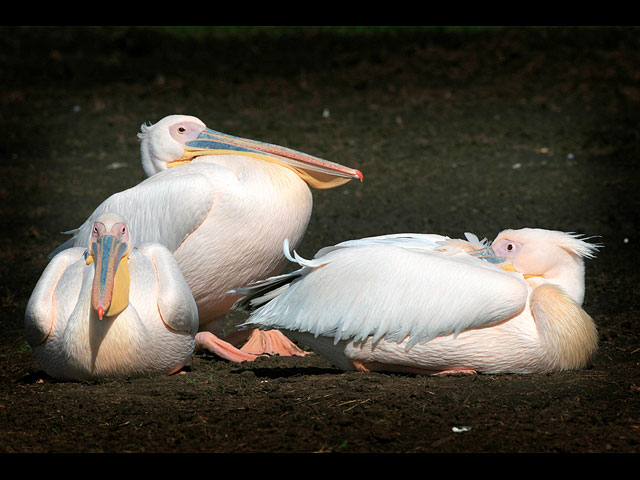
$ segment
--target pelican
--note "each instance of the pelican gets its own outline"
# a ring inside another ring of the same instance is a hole
[[[148,178],[134,187],[111,196],[102,203],[60,248],[87,244],[95,217],[106,211],[115,211],[126,217],[141,241],[159,243],[167,247],[174,255],[197,303],[201,330],[197,337],[197,345],[231,361],[253,360],[260,354],[301,355],[305,353],[278,332],[261,333],[259,339],[252,336],[241,349],[217,337],[225,315],[238,297],[228,292],[233,289],[278,273],[285,263],[281,245],[286,237],[295,245],[302,239],[311,215],[312,199],[310,188],[333,188],[354,179],[363,180],[360,171],[283,147],[227,135],[210,129],[194,116],[171,115],[152,125],[142,125],[140,135],[142,164]],[[250,331],[243,331],[234,341],[245,340]]]
[[[157,244],[135,244],[127,222],[116,213],[100,214],[93,223],[87,246],[67,249],[56,255],[46,267],[28,302],[25,317],[26,338],[33,349],[39,365],[52,377],[65,380],[81,380],[175,373],[188,362],[195,348],[195,337],[198,327],[197,307],[175,259],[164,246]]]
[[[598,336],[594,322],[582,308],[584,293],[584,258],[592,258],[600,245],[589,243],[579,235],[542,229],[503,230],[491,245],[469,233],[465,241],[438,235],[400,234],[353,240],[319,250],[313,259],[306,260],[295,253],[291,255],[285,241],[284,249],[289,259],[302,267],[291,273],[277,276],[238,290],[243,295],[234,308],[253,312],[244,325],[262,328],[275,328],[327,358],[337,367],[347,371],[393,371],[429,375],[449,373],[532,373],[566,371],[588,367],[597,347]]]

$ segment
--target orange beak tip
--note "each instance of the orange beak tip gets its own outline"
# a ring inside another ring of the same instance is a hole
[[[98,307],[97,311],[100,321],[103,318],[104,314],[104,310],[102,306],[101,306],[99,307]]]
[[[355,171],[361,182],[363,182],[363,175],[361,171],[356,169]]]

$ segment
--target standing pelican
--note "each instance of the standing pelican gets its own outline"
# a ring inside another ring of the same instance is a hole
[[[82,380],[97,378],[135,376],[175,372],[188,362],[194,350],[198,324],[197,307],[175,259],[163,245],[144,243],[134,248],[134,240],[126,221],[117,214],[100,214],[94,222],[85,248],[78,247],[65,250],[55,256],[45,269],[28,302],[25,317],[26,336],[35,353],[39,365],[54,378]]]
[[[597,332],[593,321],[581,307],[584,294],[584,257],[592,257],[598,247],[568,233],[527,228],[502,231],[490,246],[467,233],[467,242],[436,235],[393,235],[350,241],[320,250],[312,260],[288,256],[302,269],[237,290],[245,295],[235,307],[255,311],[245,324],[262,328],[277,328],[326,357],[341,369],[367,371],[382,370],[430,374],[463,372],[500,373],[551,372],[585,368],[597,349]]]
[[[134,187],[111,196],[100,205],[61,248],[86,244],[95,218],[105,211],[115,211],[126,217],[141,240],[165,245],[175,256],[198,306],[201,332],[197,335],[197,344],[231,361],[253,360],[262,351],[284,355],[304,353],[277,331],[249,340],[241,350],[215,336],[222,319],[237,298],[230,290],[279,272],[285,261],[281,246],[286,237],[295,245],[301,240],[309,221],[312,207],[312,196],[309,188],[331,188],[362,177],[359,171],[286,148],[227,135],[208,129],[202,121],[192,116],[172,115],[151,126],[143,125],[140,133],[142,165],[149,178]]]

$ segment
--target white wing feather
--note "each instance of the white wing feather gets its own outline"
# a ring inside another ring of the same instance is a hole
[[[196,335],[198,328],[198,313],[196,303],[175,259],[168,249],[158,244],[145,243],[136,249],[138,253],[147,257],[155,268],[155,279],[158,285],[157,302],[157,309],[161,316],[163,322],[174,332]]]
[[[443,241],[449,240],[449,237],[436,234],[425,234],[406,233],[402,234],[390,234],[345,241],[338,244],[320,249],[313,258],[322,257],[329,253],[338,249],[370,245],[384,245],[395,246],[407,249],[419,251],[431,251],[440,246]]]
[[[65,274],[71,270],[71,266],[83,258],[86,249],[78,248],[71,248],[55,256],[51,262],[47,265],[37,283],[29,299],[25,312],[25,336],[32,345],[38,345],[46,339],[50,332],[58,309],[65,305],[64,298],[58,300],[56,305],[56,291],[60,287],[65,291],[79,292],[82,275]]]
[[[523,310],[529,290],[522,278],[466,253],[442,253],[426,247],[426,243],[432,242],[439,246],[437,238],[425,238],[421,249],[416,237],[386,236],[352,242],[350,247],[322,249],[311,263],[307,263],[298,271],[279,277],[282,284],[287,276],[290,282],[280,295],[257,310],[245,324],[271,328],[292,330],[333,337],[335,342],[350,339],[357,341],[372,336],[375,341],[381,338],[399,342],[410,336],[407,348],[426,342],[439,335],[456,334],[466,329],[481,327],[502,321]],[[397,241],[413,244],[413,248],[397,247]]]
[[[94,218],[102,213],[111,212],[120,214],[128,223],[136,244],[147,242],[163,244],[173,253],[183,240],[199,226],[212,209],[215,199],[214,181],[218,185],[228,182],[237,182],[236,178],[226,169],[217,165],[201,163],[183,166],[163,171],[145,180],[136,186],[113,195],[100,204],[84,223],[78,228],[69,232],[74,236],[55,250],[52,255],[66,248],[74,246],[87,247]],[[215,178],[220,178],[223,182],[217,183]]]
[[[283,248],[284,256],[290,261],[303,267],[293,272],[276,276],[256,282],[247,287],[235,289],[230,292],[244,295],[234,304],[234,309],[251,312],[280,295],[289,285],[293,280],[310,273],[310,269],[317,268],[333,260],[333,252],[343,249],[373,245],[381,245],[397,247],[420,252],[432,252],[437,249],[441,250],[443,254],[449,255],[462,253],[460,249],[446,243],[451,239],[445,236],[434,234],[401,233],[403,234],[389,234],[345,241],[332,246],[325,247],[319,250],[311,260],[304,259],[295,252],[291,253],[288,239],[284,239]],[[481,241],[474,234],[465,233],[468,242],[477,248],[478,252],[488,249],[489,245],[486,238]]]

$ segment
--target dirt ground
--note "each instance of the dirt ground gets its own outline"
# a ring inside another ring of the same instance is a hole
[[[355,29],[177,30],[154,28],[0,28],[0,157],[2,164],[0,195],[0,452],[273,453],[339,452],[344,453],[547,453],[640,452],[640,276],[638,272],[640,77],[640,29],[634,28]],[[598,235],[605,246],[596,259],[586,261],[586,308],[599,327],[600,347],[592,367],[583,371],[544,375],[457,375],[433,377],[372,373],[342,373],[316,354],[303,358],[262,358],[253,363],[233,364],[198,353],[183,375],[85,383],[54,381],[40,370],[21,332],[25,305],[47,261],[47,254],[67,237],[58,233],[78,226],[105,197],[143,181],[136,135],[142,122],[154,122],[171,113],[194,114],[216,130],[285,145],[363,170],[365,182],[314,193],[314,213],[299,254],[310,257],[321,247],[357,237],[394,232],[427,232],[461,236],[466,230],[491,239],[504,228],[538,227]]]

